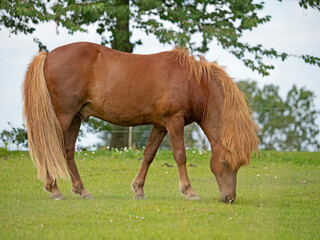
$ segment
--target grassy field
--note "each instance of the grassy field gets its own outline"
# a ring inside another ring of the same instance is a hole
[[[200,152],[196,150],[188,150],[188,171],[193,187],[199,193],[202,202],[188,201],[178,193],[178,174],[171,151],[160,151],[150,169],[145,187],[146,200],[132,200],[133,193],[130,186],[139,168],[143,152],[135,151],[124,152],[106,151],[76,153],[77,163],[85,186],[94,195],[94,200],[81,200],[78,196],[71,194],[71,181],[59,181],[60,188],[66,199],[61,201],[49,200],[49,193],[42,191],[43,185],[36,177],[36,173],[27,152],[13,152],[9,158],[0,158],[0,239],[171,239],[320,239],[320,153],[282,152],[262,152],[258,159],[253,159],[250,166],[241,168],[238,174],[237,202],[233,205],[221,203],[217,184],[209,167],[210,152]],[[172,164],[172,167],[167,167],[165,163]]]

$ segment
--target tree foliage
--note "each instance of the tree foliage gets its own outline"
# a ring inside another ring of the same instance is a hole
[[[317,138],[319,134],[319,128],[316,123],[316,118],[320,112],[316,110],[314,102],[315,96],[312,92],[303,88],[299,89],[294,85],[283,100],[279,94],[279,87],[272,84],[266,85],[262,88],[258,88],[257,82],[240,81],[239,84],[240,89],[244,92],[247,97],[248,101],[253,108],[254,112],[254,117],[264,133],[260,136],[261,142],[261,146],[265,149],[288,150],[297,150],[302,151],[319,149],[320,143]]]
[[[6,146],[12,144],[16,146],[17,149],[20,149],[22,147],[27,147],[27,133],[26,129],[24,125],[21,127],[15,127],[11,125],[12,124],[8,122],[8,124],[11,128],[11,130],[3,130],[0,134],[0,140],[4,143],[2,144]]]
[[[167,0],[111,0],[105,1],[93,0],[43,1],[33,0],[29,1],[9,0],[0,2],[0,25],[6,27],[10,32],[15,34],[20,33],[29,34],[34,32],[36,24],[43,22],[55,21],[57,25],[65,28],[72,34],[78,31],[86,32],[89,26],[96,26],[96,32],[101,35],[101,44],[110,44],[113,48],[124,51],[131,52],[135,45],[143,43],[141,39],[132,42],[131,36],[133,31],[138,29],[148,34],[155,35],[159,42],[186,46],[200,53],[208,52],[208,43],[214,39],[225,49],[242,61],[247,67],[264,75],[269,75],[270,70],[275,67],[271,64],[264,63],[264,57],[286,60],[290,56],[299,57],[307,63],[320,66],[320,57],[305,55],[298,56],[290,53],[279,52],[273,48],[267,49],[259,44],[251,45],[242,41],[244,31],[250,31],[257,27],[270,21],[272,16],[260,16],[259,12],[264,8],[264,2],[255,3],[253,0],[241,1],[228,0],[224,1],[218,0],[213,1],[203,0],[181,0],[177,1]],[[300,7],[320,10],[320,0],[299,0]]]
[[[320,10],[320,0],[299,0],[299,4],[301,8],[302,7],[306,9],[308,9],[310,7],[315,9]],[[284,0],[278,0],[281,2]]]

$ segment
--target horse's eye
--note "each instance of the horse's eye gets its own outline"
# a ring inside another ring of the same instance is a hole
[[[221,165],[225,168],[227,168],[228,164],[225,162],[221,162]]]

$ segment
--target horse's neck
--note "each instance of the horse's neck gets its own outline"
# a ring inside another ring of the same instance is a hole
[[[208,82],[208,99],[206,108],[206,112],[200,125],[202,129],[206,135],[211,145],[220,142],[220,136],[221,120],[224,100],[223,94],[223,90],[220,84],[218,83],[213,79]]]

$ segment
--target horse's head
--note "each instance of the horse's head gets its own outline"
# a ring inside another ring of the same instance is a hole
[[[211,170],[215,176],[220,190],[221,196],[221,201],[225,202],[226,203],[233,203],[236,199],[236,187],[237,181],[236,177],[237,177],[238,168],[232,168],[224,158],[223,153],[222,155],[217,146],[212,152],[212,154],[210,164]]]

